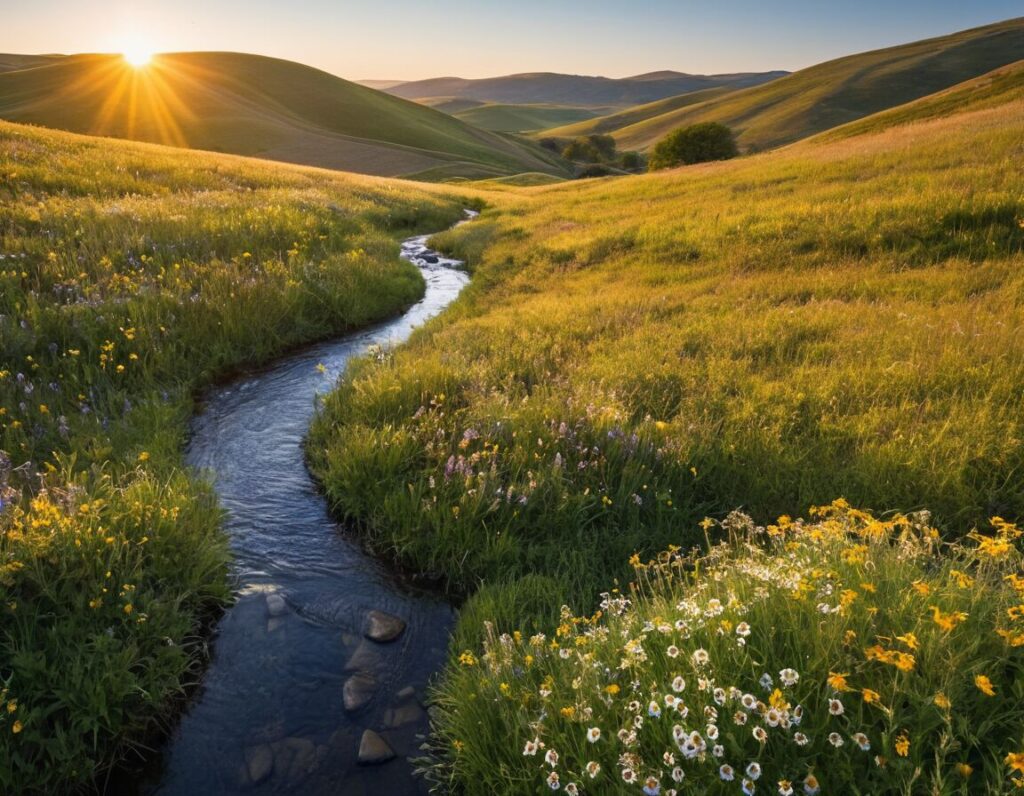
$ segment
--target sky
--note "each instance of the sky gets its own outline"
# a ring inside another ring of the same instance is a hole
[[[484,77],[521,72],[546,71],[619,77],[665,69],[706,74],[737,71],[794,70],[839,56],[902,43],[1024,15],[1023,0],[643,0],[242,0],[0,0],[0,53],[116,52],[139,47],[156,51],[227,50],[258,53],[301,62],[349,79],[411,80],[439,76]]]

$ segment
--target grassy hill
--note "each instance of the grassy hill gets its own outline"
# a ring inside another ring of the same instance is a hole
[[[662,72],[619,79],[551,73],[528,73],[476,80],[453,77],[446,77],[403,83],[387,88],[388,93],[411,99],[438,97],[457,97],[502,104],[618,105],[625,106],[648,102],[702,89],[726,85],[737,87],[758,85],[778,78],[788,73],[776,71],[763,73],[744,73],[721,75],[692,75],[675,72]]]
[[[416,269],[398,258],[397,238],[444,227],[461,216],[463,200],[429,186],[72,134],[0,122],[0,690],[5,708],[0,717],[0,793],[73,793],[161,723],[186,678],[193,679],[203,644],[196,638],[200,623],[230,594],[221,514],[206,484],[185,471],[180,452],[194,393],[224,372],[265,362],[287,348],[393,315],[423,295],[423,281]]]
[[[293,62],[237,53],[180,53],[160,56],[147,68],[135,70],[117,56],[85,55],[54,58],[42,64],[0,72],[0,118],[79,132],[203,149],[380,175],[400,175],[432,169],[442,174],[477,178],[530,171],[562,173],[558,161],[533,144],[481,130],[440,112],[373,90]]]
[[[1024,17],[896,47],[849,56],[805,69],[773,82],[653,115],[640,111],[641,119],[623,118],[623,125],[611,131],[606,125],[603,131],[612,133],[623,149],[646,149],[674,128],[698,122],[719,121],[736,130],[741,147],[765,148],[779,146],[943,90],[1019,60],[1024,52]],[[574,135],[589,132],[585,123]]]
[[[529,105],[484,104],[479,106],[458,111],[454,113],[457,118],[481,128],[497,131],[510,132],[530,132],[592,119],[602,115],[602,109],[571,106],[547,105],[543,104]]]
[[[574,781],[609,794],[622,791],[623,766],[653,793],[673,787],[672,766],[684,768],[686,789],[740,793],[740,782],[722,784],[722,765],[763,774],[756,790],[837,793],[1005,793],[1021,748],[1024,639],[1022,552],[1014,523],[1024,520],[1022,390],[1024,379],[1024,195],[1021,104],[1013,89],[1004,101],[834,140],[812,140],[756,156],[643,176],[583,181],[490,194],[480,220],[435,239],[468,260],[474,279],[455,306],[386,361],[361,360],[328,399],[309,439],[312,462],[338,512],[356,521],[370,544],[473,594],[461,609],[448,670],[437,692],[430,774],[446,793],[539,792]],[[724,755],[681,755],[670,735],[674,721],[721,742]],[[767,705],[744,711],[731,688],[784,711],[801,704],[803,739],[773,721]]]

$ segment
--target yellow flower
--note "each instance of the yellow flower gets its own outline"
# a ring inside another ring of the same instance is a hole
[[[560,709],[560,714],[565,718],[572,718],[575,713],[575,708],[572,706],[565,706]]]
[[[880,694],[873,690],[866,688],[862,690],[862,698],[866,704],[872,704],[880,702],[881,698]]]
[[[927,596],[931,591],[931,587],[926,583],[920,580],[916,580],[911,584],[913,589],[919,594],[923,596]]]
[[[980,674],[975,676],[974,681],[977,688],[987,696],[991,697],[996,695],[995,689],[989,678],[985,675]]]
[[[932,615],[933,622],[940,627],[943,631],[948,632],[955,628],[957,625],[967,619],[968,615],[960,611],[953,611],[945,615],[938,606],[932,605],[930,608]]]
[[[473,666],[477,664],[477,659],[468,649],[460,654],[458,659],[460,663],[465,666]]]
[[[149,461],[150,455],[147,451],[142,451],[138,456],[138,462],[144,462]]]
[[[12,733],[17,734],[21,732],[23,728],[23,723],[19,720],[13,723],[12,728]]]
[[[965,779],[970,777],[973,772],[973,767],[966,763],[959,763],[956,768],[958,773]]]
[[[914,650],[918,649],[919,643],[914,633],[911,632],[906,634],[896,637],[897,640],[905,644],[909,649]]]
[[[604,691],[608,694],[613,696],[619,693],[621,687],[617,684],[613,683],[605,687]]]
[[[910,747],[910,741],[905,732],[898,736],[895,742],[895,749],[898,756],[905,757],[908,755]]]
[[[1024,773],[1024,752],[1019,752],[1015,753],[1009,753],[1004,759],[1005,764],[1013,771],[1021,773]]]
[[[12,713],[16,712],[18,706],[16,700],[10,700],[7,704],[6,708],[8,713]]]
[[[499,686],[500,692],[504,695],[508,695],[511,689],[508,683],[502,682]]]
[[[934,704],[940,708],[946,710],[950,709],[951,703],[948,697],[943,692],[938,692],[933,699]]]
[[[127,615],[131,614],[133,610],[133,608],[132,604],[128,603],[129,604],[125,604],[123,608],[123,612]]]

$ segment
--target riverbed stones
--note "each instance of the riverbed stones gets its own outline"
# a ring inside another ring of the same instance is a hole
[[[380,663],[380,649],[372,642],[367,640],[363,640],[356,649],[348,661],[345,667],[345,671],[350,672],[371,672],[376,670]]]
[[[270,745],[266,744],[245,749],[246,769],[249,780],[254,784],[259,784],[268,778],[273,771],[274,763],[274,753]]]
[[[370,729],[366,729],[361,738],[358,755],[358,762],[362,765],[372,765],[384,763],[392,759],[396,756],[394,751],[385,739],[376,732]]]
[[[389,708],[384,712],[383,723],[387,729],[396,729],[404,726],[421,722],[424,718],[426,714],[420,705],[414,699],[397,706]]]
[[[284,597],[277,593],[273,593],[266,596],[267,611],[270,617],[278,617],[284,614],[288,608]]]
[[[343,699],[345,710],[351,712],[356,711],[364,707],[372,700],[377,688],[377,682],[373,675],[367,672],[358,672],[344,682],[343,691]]]
[[[372,610],[367,615],[364,635],[368,638],[379,643],[387,643],[395,640],[403,633],[406,627],[405,621],[394,615],[378,610]]]

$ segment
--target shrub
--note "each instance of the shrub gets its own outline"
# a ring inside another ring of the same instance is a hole
[[[568,143],[562,151],[563,157],[569,160],[591,163],[613,162],[616,158],[616,142],[612,136],[594,134],[584,137],[576,138]]]
[[[432,757],[424,766],[429,774],[467,792],[533,793],[557,785],[566,792],[675,794],[677,788],[712,793],[905,793],[1003,792],[1024,769],[1024,580],[1017,528],[995,517],[993,535],[972,534],[971,543],[942,544],[924,513],[881,520],[839,501],[812,512],[813,522],[781,520],[763,528],[737,512],[720,523],[704,522],[704,531],[726,536],[706,553],[682,554],[676,547],[644,565],[634,556],[637,579],[627,592],[609,591],[593,616],[573,616],[567,607],[552,635],[490,632],[482,648],[461,650],[435,695],[439,711]]]
[[[630,151],[622,154],[620,161],[620,167],[628,171],[638,171],[642,169],[644,165],[642,156],[638,152]]]
[[[670,133],[655,145],[649,161],[649,170],[656,170],[678,166],[734,158],[738,153],[737,146],[732,131],[725,125],[715,122],[705,122],[678,129]]]

